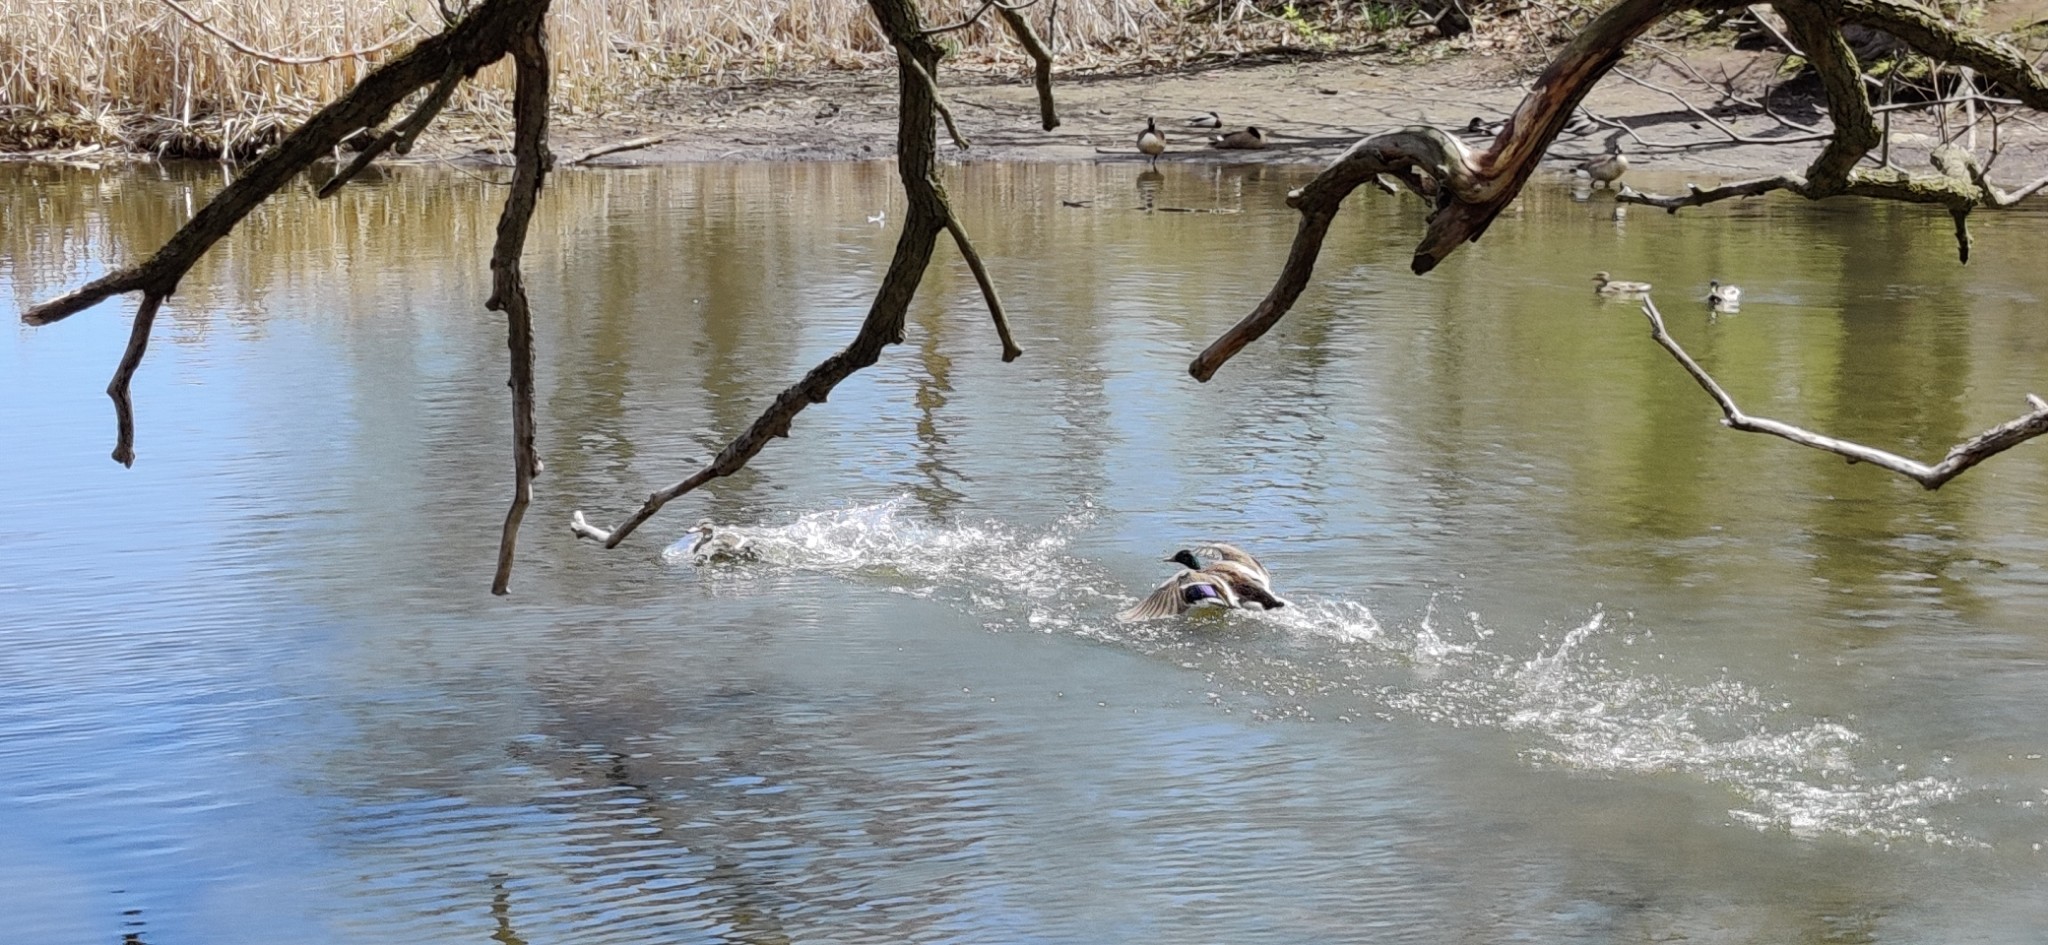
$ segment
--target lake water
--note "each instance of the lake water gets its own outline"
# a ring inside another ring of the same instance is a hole
[[[613,552],[569,535],[572,509],[608,525],[706,460],[788,382],[852,337],[903,216],[889,165],[867,163],[567,172],[552,178],[526,259],[540,336],[540,480],[509,599],[487,593],[497,532],[512,488],[502,322],[482,308],[500,187],[470,171],[394,171],[319,204],[302,192],[272,202],[183,282],[136,381],[138,465],[117,467],[105,385],[125,338],[132,298],[45,328],[0,331],[0,866],[9,943],[811,942],[2038,943],[2048,912],[2048,446],[2027,444],[1931,494],[1900,478],[1762,436],[1732,433],[1626,304],[1595,299],[1591,271],[1655,282],[1673,331],[1749,410],[1929,459],[2048,391],[2040,214],[1978,214],[1974,261],[1957,266],[1945,213],[1916,207],[1764,200],[1616,221],[1553,179],[1429,277],[1406,272],[1423,211],[1415,199],[1355,195],[1298,310],[1204,386],[1184,375],[1190,357],[1266,292],[1295,226],[1280,198],[1309,168],[966,165],[945,177],[1009,304],[1024,358],[1005,366],[969,273],[943,242],[901,345],[807,413],[744,472],[685,498]],[[5,316],[151,248],[222,182],[217,169],[110,172],[0,165],[0,306]],[[1237,541],[1265,559],[1294,609],[1121,626],[1111,617],[1171,572],[1162,555],[1208,538]],[[698,569],[668,548],[700,515],[755,529],[768,560]],[[1698,299],[1710,277],[1745,287],[1743,311],[1712,318]]]

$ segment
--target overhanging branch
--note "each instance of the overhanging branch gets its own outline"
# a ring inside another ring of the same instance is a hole
[[[1707,372],[1670,335],[1655,304],[1646,298],[1642,310],[1650,324],[1652,338],[1669,353],[1722,410],[1724,425],[1743,432],[1763,433],[1891,471],[1917,482],[1932,491],[1988,458],[2048,432],[2048,402],[2031,394],[2025,396],[2031,412],[1978,434],[1950,449],[1940,463],[1925,464],[1877,448],[1817,433],[1788,423],[1744,414],[1726,390]]]

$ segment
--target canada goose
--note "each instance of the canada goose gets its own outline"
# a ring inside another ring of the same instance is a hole
[[[1214,110],[1188,119],[1185,124],[1190,127],[1209,129],[1217,129],[1222,127],[1220,116]]]
[[[1624,174],[1628,168],[1627,157],[1621,153],[1618,138],[1609,142],[1607,154],[1580,163],[1576,169],[1592,180],[1595,185],[1606,184],[1610,185]]]
[[[1266,145],[1266,138],[1263,132],[1254,126],[1248,126],[1244,130],[1231,132],[1223,135],[1212,136],[1209,141],[1209,147],[1220,149],[1263,149]]]
[[[1242,608],[1248,600],[1266,609],[1286,607],[1288,602],[1271,592],[1269,574],[1255,558],[1235,547],[1221,543],[1202,546],[1194,551],[1183,549],[1163,560],[1183,565],[1183,569],[1168,579],[1137,605],[1118,614],[1118,619],[1127,622],[1177,615],[1199,606],[1218,606],[1231,609]],[[1204,565],[1195,555],[1199,553],[1214,560]]]
[[[720,528],[709,518],[701,520],[684,534],[699,535],[689,550],[694,561],[699,564],[722,560],[754,560],[760,556],[753,539],[729,530]]]
[[[1592,277],[1596,284],[1596,292],[1603,295],[1637,295],[1649,293],[1652,287],[1651,283],[1612,280],[1608,271],[1598,271]]]
[[[1166,140],[1162,132],[1157,129],[1155,119],[1148,117],[1147,126],[1138,136],[1136,140],[1137,149],[1151,159],[1152,164],[1156,166],[1157,156],[1164,152],[1166,145]]]
[[[1738,286],[1721,284],[1716,280],[1710,280],[1708,300],[1712,307],[1725,310],[1731,310],[1739,306],[1742,291]]]

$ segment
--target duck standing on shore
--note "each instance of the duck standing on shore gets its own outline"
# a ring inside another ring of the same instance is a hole
[[[1119,620],[1128,622],[1178,615],[1196,607],[1207,606],[1240,609],[1248,602],[1257,604],[1264,609],[1279,609],[1289,603],[1272,592],[1269,572],[1251,555],[1232,545],[1216,543],[1178,551],[1163,560],[1182,565],[1183,569],[1168,579],[1142,601],[1117,615]]]
[[[1211,137],[1209,143],[1210,148],[1249,150],[1266,148],[1266,138],[1263,132],[1255,126],[1248,126],[1245,129]]]
[[[1206,129],[1220,129],[1223,124],[1217,112],[1210,111],[1203,114],[1187,119],[1185,124],[1190,127]]]
[[[1594,185],[1607,185],[1611,188],[1613,182],[1619,179],[1628,169],[1628,161],[1625,155],[1621,153],[1619,138],[1609,140],[1607,152],[1603,155],[1580,163],[1577,167],[1577,171],[1590,178]]]
[[[1148,117],[1146,128],[1136,138],[1136,146],[1139,151],[1149,157],[1153,166],[1156,166],[1157,157],[1166,149],[1166,140],[1162,132],[1158,129],[1154,118]]]

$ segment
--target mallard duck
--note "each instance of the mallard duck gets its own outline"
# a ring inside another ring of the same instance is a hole
[[[1156,158],[1166,149],[1166,140],[1162,132],[1156,126],[1154,118],[1148,117],[1147,126],[1137,137],[1136,144],[1138,150],[1149,157],[1153,165],[1156,166]]]
[[[1711,306],[1718,308],[1731,309],[1739,306],[1742,291],[1738,286],[1721,284],[1716,280],[1710,280],[1708,300]]]
[[[1622,176],[1628,168],[1628,162],[1626,156],[1620,152],[1619,141],[1610,141],[1606,154],[1580,163],[1577,167],[1577,171],[1590,178],[1595,185],[1610,184]]]
[[[1497,136],[1505,125],[1505,121],[1486,122],[1480,117],[1474,116],[1464,130],[1466,134],[1486,136]]]
[[[1209,112],[1187,119],[1185,124],[1190,127],[1209,129],[1219,129],[1223,124],[1217,112],[1209,110]]]
[[[1209,143],[1210,148],[1225,149],[1263,149],[1266,145],[1266,138],[1263,132],[1254,126],[1249,126],[1245,129],[1211,137]]]
[[[714,561],[756,560],[760,555],[752,538],[718,526],[709,518],[701,520],[684,534],[699,535],[691,546],[690,553],[695,563],[702,564]]]
[[[1603,295],[1625,295],[1646,294],[1652,290],[1651,283],[1613,280],[1607,271],[1598,271],[1592,277],[1596,284],[1596,292]]]
[[[1215,544],[1202,546],[1194,551],[1183,549],[1163,560],[1183,565],[1183,569],[1168,579],[1137,605],[1118,614],[1120,621],[1137,621],[1177,615],[1199,606],[1215,606],[1231,609],[1243,608],[1248,600],[1264,609],[1279,609],[1289,603],[1271,592],[1269,574],[1255,558],[1231,545]],[[1204,564],[1195,556],[1198,552],[1215,560]]]

